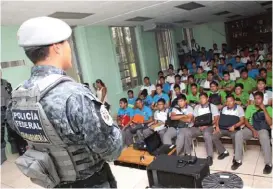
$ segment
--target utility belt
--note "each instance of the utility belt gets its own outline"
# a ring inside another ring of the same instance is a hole
[[[78,180],[72,183],[68,183],[62,184],[57,185],[56,188],[90,188],[99,187],[103,185],[104,183],[108,182],[110,186],[110,188],[117,188],[116,180],[115,179],[108,163],[104,163],[104,164],[101,170],[95,173],[90,177],[86,179],[82,180]]]

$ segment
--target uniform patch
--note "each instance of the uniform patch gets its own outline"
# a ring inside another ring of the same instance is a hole
[[[50,143],[49,139],[48,138],[45,133],[41,123],[40,116],[38,110],[19,110],[13,109],[12,112],[12,117],[14,124],[20,133],[21,136],[25,139],[32,142],[39,143]]]
[[[103,120],[108,126],[112,126],[113,124],[113,120],[108,111],[103,104],[102,106],[101,104],[100,109],[100,113]]]

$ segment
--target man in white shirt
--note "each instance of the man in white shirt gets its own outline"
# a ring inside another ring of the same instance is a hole
[[[174,71],[172,67],[171,66],[168,70],[168,75],[166,79],[166,83],[167,81],[170,85],[174,83],[175,83],[175,76]]]
[[[259,90],[252,92],[254,93],[251,93],[249,98],[250,104],[254,104],[254,95],[252,95],[258,91],[262,92],[264,94],[263,99],[263,104],[266,105],[270,105],[271,107],[272,103],[272,91],[267,90],[265,89],[266,87],[266,80],[262,78],[260,78],[259,80],[258,78],[257,85],[257,89]]]
[[[174,85],[177,84],[180,86],[181,93],[184,93],[186,89],[186,85],[182,82],[181,81],[181,77],[180,75],[176,75],[175,78],[175,83],[172,84],[170,89],[172,100],[176,98],[176,94],[175,92]]]
[[[218,48],[216,43],[214,43],[213,46],[213,53],[216,54],[221,54],[221,50],[219,49]]]
[[[230,80],[235,81],[239,78],[240,78],[240,72],[238,70],[234,69],[233,68],[232,64],[230,63],[228,63],[227,66],[227,71],[229,72],[230,76]]]
[[[206,92],[210,90],[210,83],[213,81],[214,75],[213,71],[208,71],[207,74],[207,79],[201,82],[200,86],[202,87],[205,92]]]
[[[193,110],[191,106],[187,105],[187,101],[186,96],[182,94],[177,97],[177,106],[176,106],[172,109],[171,116],[172,123],[169,127],[165,133],[163,137],[163,143],[166,144],[172,144],[172,139],[177,136],[176,141],[176,147],[177,155],[181,155],[185,153],[182,151],[184,147],[185,143],[185,138],[190,136],[190,131],[191,130],[187,129],[193,125]],[[190,154],[191,149],[187,149],[188,154]]]
[[[201,58],[200,66],[202,66],[202,68],[206,71],[207,71],[211,70],[211,66],[209,61],[207,61],[206,57],[203,53],[202,55],[202,60]]]
[[[184,52],[184,54],[188,54],[190,51],[189,47],[188,46],[186,41],[184,39],[182,42],[182,48]]]
[[[244,116],[244,112],[243,108],[235,103],[235,99],[233,95],[228,95],[226,98],[226,102],[227,106],[224,107],[220,115],[219,121],[216,124],[215,130],[213,134],[213,142],[219,154],[218,159],[221,160],[230,155],[229,154],[229,153],[225,148],[220,140],[221,136],[227,136],[231,137],[233,145],[234,146],[235,146],[234,152],[235,150],[235,156],[233,160],[232,170],[233,169],[234,170],[238,168],[242,163],[241,164],[242,156],[242,152],[238,150],[242,149],[243,148],[238,148],[237,145],[241,145],[241,143],[235,141],[241,141],[243,137],[242,135],[241,126],[243,126],[245,117]]]
[[[144,80],[144,84],[141,88],[139,93],[139,97],[141,93],[145,88],[147,90],[148,94],[149,95],[153,97],[155,93],[156,90],[155,85],[151,84],[150,81],[149,77],[145,77]]]
[[[196,43],[195,39],[192,39],[191,42],[192,51],[198,52],[200,49],[200,47],[198,43]]]
[[[185,138],[185,149],[191,149],[192,147],[192,138],[195,138],[201,135],[203,135],[205,142],[205,146],[207,154],[207,160],[210,167],[213,163],[213,146],[212,139],[213,131],[213,127],[217,122],[219,118],[219,112],[217,106],[214,105],[209,103],[209,99],[207,94],[206,93],[202,93],[199,95],[200,99],[200,104],[196,105],[194,109],[194,119],[197,119],[197,117],[205,115],[212,116],[212,121],[211,125],[202,126],[198,127],[194,126],[190,128],[190,135],[186,137]],[[186,151],[187,155],[189,152]]]

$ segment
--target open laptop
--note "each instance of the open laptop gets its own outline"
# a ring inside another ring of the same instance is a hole
[[[144,139],[144,143],[146,144],[146,148],[149,153],[154,156],[156,156],[164,154],[168,155],[176,146],[174,145],[168,145],[162,144],[161,139],[158,133],[156,132],[153,133],[153,134],[148,137]]]

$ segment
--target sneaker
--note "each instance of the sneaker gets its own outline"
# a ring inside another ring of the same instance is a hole
[[[263,170],[263,174],[270,174],[272,171],[272,166],[268,165],[265,165],[265,168]]]
[[[241,162],[239,163],[236,161],[234,161],[232,166],[231,167],[232,170],[235,170],[239,168],[242,164]]]
[[[226,152],[222,153],[218,156],[218,160],[221,160],[228,156],[229,156],[229,152],[225,151]]]
[[[213,158],[209,156],[207,158],[208,165],[211,166],[213,165]]]

